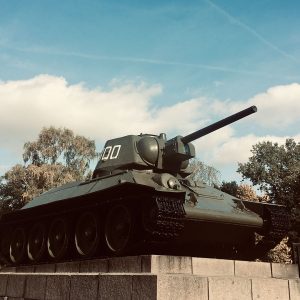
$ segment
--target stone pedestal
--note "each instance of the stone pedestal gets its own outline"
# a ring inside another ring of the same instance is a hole
[[[165,300],[188,299],[203,299],[208,300],[231,299],[260,299],[273,300],[271,299],[292,300],[300,299],[300,282],[297,265],[287,265],[253,262],[187,257],[147,255],[93,260],[86,261],[39,265],[29,267],[7,268],[2,269],[0,273],[0,299],[147,299],[161,299]]]

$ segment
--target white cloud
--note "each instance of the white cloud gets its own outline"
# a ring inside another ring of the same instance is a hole
[[[286,128],[291,125],[296,123],[300,125],[300,84],[296,83],[285,85],[281,85],[269,88],[266,92],[260,93],[245,101],[232,101],[228,100],[222,101],[217,99],[211,102],[210,108],[214,114],[222,115],[230,113],[234,113],[249,106],[256,105],[258,108],[258,112],[245,120],[253,122],[263,128],[273,129]]]
[[[217,99],[197,98],[189,99],[167,106],[155,106],[153,99],[162,93],[162,86],[154,85],[127,83],[123,85],[119,82],[113,83],[109,90],[104,90],[100,88],[88,89],[82,84],[69,85],[64,78],[46,75],[41,75],[27,80],[0,82],[0,149],[21,154],[24,142],[36,138],[42,127],[51,125],[71,128],[76,134],[81,134],[102,143],[107,139],[129,134],[150,133],[158,134],[162,132],[168,133],[170,137],[177,134],[184,135],[207,125],[223,117],[254,104],[258,106],[258,113],[245,120],[240,124],[249,124],[254,122],[254,127],[269,128],[274,130],[262,136],[251,131],[251,127],[244,126],[242,132],[239,126],[228,126],[202,139],[195,141],[198,157],[207,163],[221,169],[247,160],[250,155],[250,150],[253,144],[263,140],[270,140],[282,143],[286,137],[278,137],[274,128],[290,126],[294,128],[299,128],[300,102],[300,84],[295,83],[289,85],[272,87],[264,93],[259,94],[244,102],[222,101]],[[294,136],[296,140],[300,139],[300,135]]]
[[[252,134],[241,137],[232,137],[228,140],[218,147],[216,147],[212,153],[211,161],[220,167],[224,165],[228,165],[234,162],[238,162],[245,163],[252,154],[250,150],[252,149],[252,145],[254,145],[260,142],[267,141],[272,141],[273,143],[284,144],[286,139],[291,137],[287,136],[282,137],[266,135],[268,136],[256,136]],[[300,135],[292,137],[296,140],[300,140]]]
[[[292,83],[294,84],[277,86],[270,88],[264,93],[259,94],[250,99],[248,103],[253,103],[259,107],[259,114],[256,115],[257,120],[261,126],[272,128],[286,127],[296,122],[299,122],[300,110],[300,84],[296,83]]]
[[[0,82],[0,101],[1,105],[0,116],[0,143],[1,147],[19,146],[20,150],[24,142],[36,137],[42,127],[51,125],[67,127],[78,133],[100,141],[104,141],[109,138],[130,134],[137,134],[143,132],[156,133],[173,130],[179,132],[182,128],[186,130],[192,128],[194,121],[200,117],[199,109],[201,102],[194,100],[183,101],[171,106],[159,108],[153,107],[152,101],[154,97],[160,94],[162,90],[161,85],[129,84],[114,86],[108,91],[98,89],[88,89],[82,84],[68,85],[64,78],[45,75],[41,75],[27,80]]]

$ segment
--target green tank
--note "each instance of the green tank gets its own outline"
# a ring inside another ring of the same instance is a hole
[[[254,233],[259,233],[271,239],[283,237],[288,228],[288,216],[283,206],[243,201],[201,182],[195,182],[189,179],[189,160],[195,157],[195,148],[191,142],[255,112],[257,107],[253,106],[184,137],[178,136],[168,140],[166,134],[154,135],[150,134],[130,135],[113,139],[107,141],[91,180],[82,182],[72,182],[50,190],[33,199],[21,209],[1,216],[0,222],[1,242],[1,257],[4,262],[15,265],[54,261],[78,260],[94,257],[107,257],[111,256],[166,252],[171,254],[202,255],[204,248],[216,256],[223,257],[228,248],[239,252],[253,244]]]

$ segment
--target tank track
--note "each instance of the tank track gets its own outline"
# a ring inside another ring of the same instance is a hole
[[[153,194],[144,194],[145,199],[151,206],[146,208],[146,212],[148,208],[153,207],[156,212],[151,220],[151,227],[142,229],[146,231],[146,235],[143,241],[143,235],[139,236],[138,240],[132,240],[133,244],[126,251],[131,251],[136,246],[138,247],[141,242],[167,241],[176,238],[180,234],[184,227],[184,220],[185,212],[182,197],[175,197],[169,194],[161,195],[155,193]],[[96,203],[88,203],[80,208],[82,211],[86,210],[105,211],[114,205],[125,204],[129,209],[133,210],[140,201],[142,193],[138,196],[114,197],[108,200]],[[51,212],[50,214],[45,214],[41,217],[37,217],[34,222],[38,222],[42,218],[54,219],[62,214],[57,212],[55,213]],[[68,216],[69,214],[71,222],[74,222],[71,217],[80,212],[76,207],[71,207],[73,208],[64,211],[63,214]],[[8,225],[18,226],[21,224],[29,224],[33,221],[28,217],[24,217],[22,220],[18,219],[17,223],[5,224]],[[76,253],[74,254],[71,249],[70,255],[58,261],[61,262],[72,260],[81,260]],[[0,255],[0,261],[7,265],[15,265],[4,255]],[[17,265],[32,265],[38,262],[31,262],[26,258],[24,259],[26,260]],[[48,263],[52,261],[48,258],[43,259],[39,262],[44,263]],[[92,258],[106,256],[106,253],[99,254]],[[141,224],[137,223],[137,230],[139,229]],[[132,237],[138,237],[139,233],[137,232],[137,236]]]
[[[282,239],[287,233],[290,228],[290,217],[286,208],[282,206],[270,205],[266,205],[265,208],[265,217],[267,226],[266,231],[267,229],[267,237],[271,239]]]
[[[155,196],[154,198],[157,207],[157,211],[156,218],[153,220],[151,234],[155,239],[172,239],[177,237],[184,228],[184,221],[185,211],[183,205],[182,200],[177,198],[172,198],[165,196]]]

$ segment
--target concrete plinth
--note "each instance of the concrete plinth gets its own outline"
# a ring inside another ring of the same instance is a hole
[[[295,300],[300,300],[300,280],[289,280],[289,287],[290,295],[290,299]]]
[[[298,265],[294,264],[286,264],[272,263],[271,265],[272,273],[272,277],[277,278],[281,278],[285,279],[290,278],[298,278],[299,276],[299,270]]]
[[[253,300],[260,299],[258,300],[265,299],[272,299],[285,300],[289,300],[289,285],[287,280],[275,279],[263,279],[259,278],[261,279],[253,279],[252,282],[252,286]]]
[[[10,276],[17,287],[13,293],[11,284],[7,293],[2,292],[2,297],[6,296],[14,298],[37,299],[98,299],[120,299],[124,300],[139,299],[160,299],[165,300],[186,299],[190,300],[195,299],[199,299],[208,300],[208,283],[207,279],[199,276],[187,275],[170,275],[164,274],[160,275],[154,274],[117,274],[113,273],[101,275],[93,274],[71,274],[67,275],[59,274],[37,274],[15,274]],[[7,274],[0,274],[0,282],[4,279]],[[22,283],[20,286],[18,282]]]
[[[193,274],[195,274],[203,276],[234,276],[234,261],[232,260],[215,259],[199,258],[192,258],[192,262]]]
[[[220,300],[225,299],[226,295],[230,295],[231,300],[252,300],[251,289],[251,280],[247,278],[231,277],[210,277],[209,280],[209,300]]]
[[[47,276],[46,284],[45,297],[46,300],[59,299],[64,300],[71,299],[69,298],[70,292],[70,276],[68,275],[62,275],[58,276],[54,274],[52,274]]]
[[[270,263],[260,262],[239,261],[235,261],[235,274],[236,276],[258,278],[262,277],[263,278],[270,278],[271,276],[271,268]]]
[[[89,260],[80,262],[72,262],[52,264],[42,264],[34,266],[2,269],[0,273],[0,299],[123,299],[156,299],[171,300],[192,299],[215,300],[225,299],[252,300],[256,299],[263,300],[271,300],[276,299],[285,300],[300,300],[300,281],[297,265],[287,265],[253,262],[174,256],[147,255],[104,259]]]

